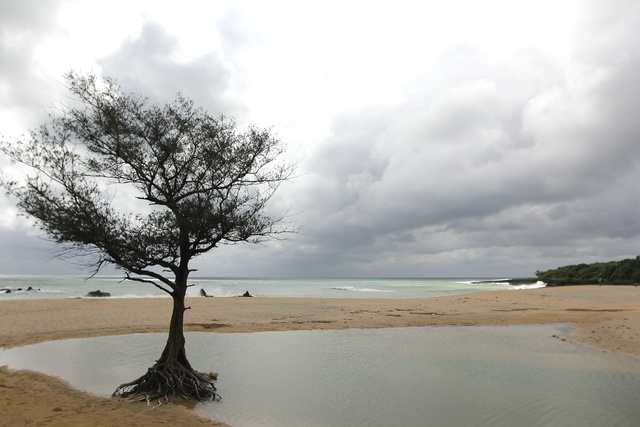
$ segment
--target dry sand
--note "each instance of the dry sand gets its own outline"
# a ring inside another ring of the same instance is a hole
[[[185,313],[185,330],[190,331],[242,332],[321,329],[368,328],[419,326],[450,326],[536,324],[566,322],[575,326],[576,330],[568,337],[557,337],[583,343],[608,352],[622,353],[640,357],[640,288],[629,286],[601,286],[593,285],[476,293],[457,296],[423,299],[322,299],[290,298],[190,298],[186,304],[192,308]],[[198,417],[183,406],[172,404],[152,409],[144,404],[89,395],[72,389],[62,381],[38,373],[0,368],[0,425],[125,425],[151,426],[162,425],[221,425]],[[0,346],[11,347],[58,339],[146,332],[166,332],[172,305],[170,299],[67,299],[63,300],[0,301]]]

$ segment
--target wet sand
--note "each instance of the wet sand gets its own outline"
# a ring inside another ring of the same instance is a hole
[[[640,356],[640,288],[629,286],[601,286],[594,285],[476,293],[456,296],[424,299],[333,299],[277,298],[189,298],[186,305],[191,307],[185,314],[185,331],[248,332],[294,330],[428,326],[452,326],[569,323],[577,328],[570,336],[557,338],[576,341],[605,351]],[[170,298],[156,299],[81,299],[14,301],[0,301],[0,346],[11,347],[58,339],[150,332],[166,332],[172,306]],[[74,390],[60,380],[36,373],[23,371],[14,372],[2,367],[0,371],[0,410],[3,415],[0,425],[22,425],[32,423],[49,423],[71,425],[221,425],[198,417],[182,406],[173,404],[151,409],[144,404],[93,396]]]

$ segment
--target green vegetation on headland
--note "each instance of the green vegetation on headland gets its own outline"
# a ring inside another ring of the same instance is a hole
[[[577,285],[582,284],[593,284],[598,283],[620,285],[636,284],[640,279],[640,255],[635,258],[601,263],[570,265],[551,270],[543,271],[537,271],[536,274],[539,280],[544,282],[549,286]]]

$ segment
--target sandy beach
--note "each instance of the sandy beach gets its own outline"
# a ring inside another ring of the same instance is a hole
[[[604,351],[640,356],[640,288],[629,286],[603,286],[594,285],[476,293],[457,296],[421,299],[214,298],[190,298],[186,305],[191,307],[185,314],[185,331],[246,332],[324,329],[406,327],[411,326],[454,326],[570,323],[577,329],[569,336],[557,338],[578,342]],[[140,403],[89,395],[73,389],[58,379],[27,371],[11,371],[4,367],[0,371],[0,410],[3,414],[0,425],[51,424],[60,425],[223,425],[198,417],[182,405],[172,404],[153,409]],[[81,299],[0,301],[0,346],[7,348],[58,339],[150,332],[166,332],[171,310],[171,299]]]

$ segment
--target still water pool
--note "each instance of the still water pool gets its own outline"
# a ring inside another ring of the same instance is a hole
[[[495,426],[633,426],[640,420],[640,359],[608,354],[558,339],[570,330],[566,325],[535,325],[528,326],[480,327],[432,327],[274,332],[244,334],[186,333],[187,351],[193,366],[200,371],[219,371],[218,390],[224,400],[199,404],[195,410],[200,415],[229,423],[233,426]],[[60,377],[78,388],[100,395],[109,395],[119,384],[141,376],[159,355],[166,338],[165,334],[138,334],[47,342],[0,352],[0,363],[14,369],[32,369]]]

